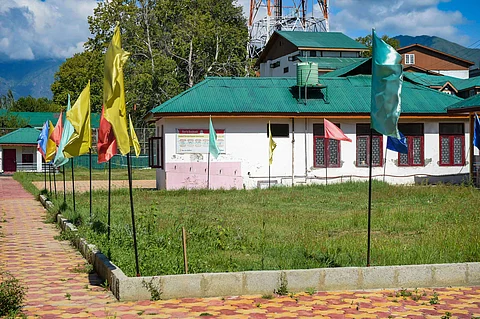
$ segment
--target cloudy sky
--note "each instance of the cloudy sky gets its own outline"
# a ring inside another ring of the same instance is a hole
[[[369,33],[372,27],[376,28],[378,33],[393,36],[401,34],[406,35],[436,35],[469,47],[480,47],[480,16],[480,0],[330,0],[330,25],[332,31],[341,31],[352,37],[363,36]],[[90,34],[88,29],[87,16],[92,15],[98,0],[0,0],[0,61],[17,60],[30,60],[46,58],[65,58],[83,50],[83,44]],[[244,6],[244,13],[248,10],[249,0],[238,0],[238,4]],[[313,0],[308,0],[310,8]]]

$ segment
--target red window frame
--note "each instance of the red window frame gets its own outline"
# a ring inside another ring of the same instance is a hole
[[[465,137],[464,135],[456,134],[441,134],[443,135],[439,135],[439,151],[440,149],[439,158],[439,166],[464,166],[465,164]],[[462,151],[462,162],[457,164],[454,163],[454,140],[455,138],[459,138],[461,139]],[[442,163],[442,153],[443,149],[442,144],[442,138],[448,138],[449,142],[449,162],[447,163]]]
[[[398,152],[398,166],[406,167],[409,166],[418,166],[416,167],[424,166],[424,136],[414,135],[409,135],[411,136],[406,136],[407,142],[408,152],[407,156],[408,156],[407,162],[409,163],[405,164],[401,164],[401,158],[402,154]],[[420,139],[421,146],[420,153],[420,157],[421,163],[417,164],[413,163],[414,159],[413,153],[414,147],[413,145],[414,139]]]
[[[340,141],[335,141],[337,142],[337,146],[336,150],[338,159],[338,163],[332,164],[330,160],[330,139],[325,139],[325,137],[322,133],[322,135],[314,135],[313,138],[313,163],[315,168],[323,168],[327,167],[336,168],[341,167],[341,145]],[[316,144],[318,139],[324,139],[324,165],[318,165],[316,161],[317,155],[317,151]],[[315,123],[314,126],[318,125],[323,128],[323,124]],[[334,124],[339,127],[339,124]],[[323,133],[323,129],[321,130]],[[315,133],[315,127],[314,130]]]
[[[359,167],[369,167],[370,163],[370,152],[369,154],[370,146],[370,135],[357,135],[356,140],[356,166]],[[358,155],[358,151],[359,139],[361,139],[362,138],[366,138],[367,140],[367,159],[365,164],[363,165],[358,164],[360,163]],[[374,164],[371,166],[376,167],[382,167],[384,163],[383,146],[383,135],[373,135],[372,138],[374,139],[378,139],[379,141],[379,145],[380,161],[378,164]]]

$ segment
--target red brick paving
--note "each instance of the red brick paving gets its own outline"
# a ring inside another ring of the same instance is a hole
[[[215,298],[190,298],[159,301],[118,302],[111,293],[101,287],[101,280],[96,274],[88,275],[80,271],[86,262],[81,255],[65,241],[59,241],[54,238],[60,233],[53,224],[45,224],[43,220],[45,212],[42,206],[15,181],[11,178],[0,177],[0,217],[3,236],[0,236],[0,269],[8,270],[28,287],[28,294],[23,312],[30,318],[230,318],[427,318],[480,318],[480,287],[470,287],[427,289],[419,289],[420,300],[415,301],[410,297],[402,298],[395,290],[320,292],[310,295],[304,293],[287,296],[275,296],[271,299],[254,296]],[[438,293],[438,304],[431,304],[434,293]]]

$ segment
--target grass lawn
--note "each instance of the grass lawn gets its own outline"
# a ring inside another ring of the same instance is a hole
[[[182,227],[186,227],[189,273],[236,271],[267,269],[294,269],[328,267],[366,266],[368,183],[344,183],[324,186],[281,187],[263,190],[192,190],[166,191],[134,190],[134,198],[140,269],[141,275],[183,274]],[[480,213],[480,192],[474,188],[465,186],[397,186],[377,182],[373,184],[371,265],[391,265],[480,261]],[[111,240],[107,241],[107,192],[99,191],[93,193],[93,218],[89,218],[89,193],[77,195],[77,213],[67,209],[63,214],[77,225],[82,236],[93,243],[129,276],[135,276],[135,266],[128,189],[113,191],[111,219],[112,223]],[[60,207],[61,201],[56,201],[56,206]]]
[[[132,178],[136,180],[155,180],[155,169],[134,169],[132,172]],[[116,168],[111,170],[111,176],[112,180],[128,180],[128,173],[126,168]],[[85,180],[89,180],[89,169],[81,167],[74,167],[74,177],[76,181]],[[44,181],[45,176],[44,173],[19,172],[15,175],[26,175],[25,178],[26,180],[35,181]],[[92,169],[92,180],[108,180],[108,166],[105,170]],[[65,174],[65,178],[67,181],[71,181],[71,167],[68,165],[66,165]],[[56,176],[57,181],[63,180],[62,171],[60,171]],[[46,176],[48,184],[49,180],[48,171]],[[51,178],[53,182],[53,174]]]

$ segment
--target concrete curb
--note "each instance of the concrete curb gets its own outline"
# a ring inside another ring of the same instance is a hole
[[[480,262],[449,264],[441,264],[365,267],[327,268],[292,270],[252,271],[231,273],[211,273],[180,275],[173,275],[146,277],[127,277],[122,270],[112,263],[93,245],[88,244],[85,239],[77,237],[74,242],[76,246],[89,263],[93,265],[97,273],[103,280],[107,280],[113,294],[119,301],[149,300],[153,293],[160,293],[162,299],[166,299],[186,297],[208,297],[257,294],[271,294],[281,286],[285,286],[289,292],[300,292],[310,289],[321,291],[347,290],[417,288],[456,286],[480,286]],[[57,222],[65,232],[77,232],[76,227],[58,213]],[[53,204],[42,194],[39,199],[46,208],[53,208]]]

